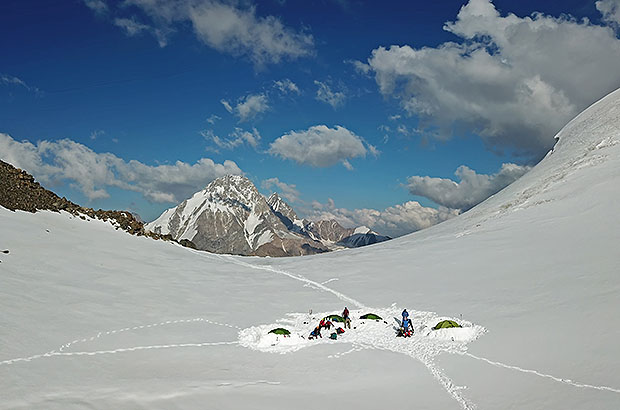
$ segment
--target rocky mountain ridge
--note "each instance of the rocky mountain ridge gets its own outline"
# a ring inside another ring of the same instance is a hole
[[[335,221],[324,221],[314,222],[303,219],[299,219],[293,208],[275,193],[268,198],[260,194],[252,182],[244,176],[229,175],[214,180],[203,190],[198,192],[177,206],[169,209],[154,221],[146,225],[146,229],[159,234],[170,235],[177,240],[190,240],[199,249],[220,253],[266,256],[296,256],[320,253],[344,247],[356,247],[385,240],[390,238],[380,236],[366,228],[359,230],[344,228]]]
[[[94,209],[78,205],[63,197],[62,198],[41,186],[32,175],[5,162],[0,160],[0,205],[12,211],[20,210],[34,213],[38,210],[65,211],[82,219],[98,219],[109,222],[118,229],[122,229],[130,234],[151,236],[156,239],[172,239],[172,237],[165,237],[145,231],[143,223],[128,211]]]
[[[382,236],[364,226],[353,228],[343,228],[335,219],[328,220],[312,221],[305,219],[299,219],[294,211],[277,193],[273,193],[267,200],[267,202],[274,212],[290,230],[309,237],[325,244],[330,245],[348,247],[358,247],[391,239],[386,236]]]

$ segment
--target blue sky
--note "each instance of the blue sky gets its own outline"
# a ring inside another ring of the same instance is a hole
[[[0,158],[33,173],[45,186],[78,203],[91,207],[130,209],[149,221],[224,173],[245,173],[265,195],[275,190],[283,194],[300,214],[311,218],[333,217],[346,225],[366,224],[384,234],[398,235],[422,228],[464,211],[526,172],[553,145],[553,135],[578,112],[620,85],[619,0],[581,1],[372,1],[326,0],[321,1],[129,0],[20,1],[4,0],[0,6]]]

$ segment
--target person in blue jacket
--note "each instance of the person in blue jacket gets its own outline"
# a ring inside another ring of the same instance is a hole
[[[398,329],[397,336],[400,337],[409,337],[413,335],[413,326],[411,321],[409,318],[405,318],[402,322],[402,326]]]

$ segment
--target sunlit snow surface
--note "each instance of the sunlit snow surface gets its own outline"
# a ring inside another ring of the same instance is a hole
[[[66,214],[11,212],[0,207],[0,252],[0,282],[0,408],[13,409],[312,409],[329,406],[343,409],[417,408],[422,409],[620,409],[620,328],[617,324],[620,304],[620,93],[616,91],[581,114],[561,131],[555,150],[521,179],[463,215],[426,230],[369,247],[298,258],[233,257],[196,251],[169,243],[131,236],[97,220],[84,221]],[[325,331],[321,340],[307,341],[308,333],[326,313],[340,313],[345,305],[352,312],[353,328],[331,341]],[[395,338],[395,326],[403,307],[412,312],[416,333],[409,339]],[[457,320],[464,328],[433,331],[429,328],[444,318]],[[274,327],[285,327],[293,332],[290,339],[266,334]],[[359,315],[373,312],[386,321],[360,321]]]
[[[261,325],[243,329],[240,333],[240,342],[242,346],[265,352],[276,353],[291,353],[303,348],[311,347],[326,343],[351,343],[355,349],[382,349],[404,354],[425,361],[430,360],[442,352],[450,352],[465,351],[466,345],[484,333],[483,327],[458,318],[441,317],[431,312],[410,311],[415,331],[413,336],[406,338],[395,337],[400,324],[400,313],[402,309],[394,306],[386,309],[373,309],[371,313],[378,314],[383,320],[358,319],[368,310],[351,310],[352,326],[334,340],[328,337],[337,328],[343,328],[342,323],[335,323],[331,330],[323,329],[321,339],[309,340],[308,335],[323,317],[340,312],[306,313],[292,313],[273,324]],[[464,327],[433,330],[434,326],[442,320],[455,320]],[[289,336],[269,334],[270,329],[283,327],[292,332]]]

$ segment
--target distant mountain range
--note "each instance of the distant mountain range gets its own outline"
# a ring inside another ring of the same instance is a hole
[[[250,180],[243,176],[229,175],[214,180],[203,190],[198,192],[177,206],[167,210],[158,218],[144,227],[148,230],[161,235],[169,234],[176,240],[190,240],[198,249],[219,253],[265,256],[294,256],[314,254],[338,249],[362,246],[391,239],[376,233],[365,227],[345,228],[333,220],[324,220],[316,222],[299,219],[293,208],[275,193],[266,198],[261,194]]]

